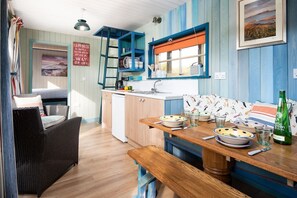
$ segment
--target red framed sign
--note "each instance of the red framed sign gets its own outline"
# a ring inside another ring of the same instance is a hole
[[[80,66],[89,66],[90,64],[90,44],[87,43],[73,42],[73,65]]]

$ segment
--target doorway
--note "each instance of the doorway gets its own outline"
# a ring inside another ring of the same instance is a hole
[[[70,58],[69,54],[70,48],[68,45],[51,44],[42,42],[32,41],[30,43],[30,71],[29,90],[31,93],[41,95],[42,100],[45,105],[51,104],[54,105],[59,104],[66,105],[70,105]]]

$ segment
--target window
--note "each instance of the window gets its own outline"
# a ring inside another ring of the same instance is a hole
[[[208,24],[204,24],[184,31],[156,41],[149,43],[149,65],[154,64],[154,70],[149,70],[149,78],[165,78],[163,77],[172,78],[203,78],[208,77]],[[161,76],[158,74],[162,74]]]

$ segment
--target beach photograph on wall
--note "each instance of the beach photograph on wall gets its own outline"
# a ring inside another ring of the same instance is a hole
[[[285,0],[240,0],[238,7],[238,21],[239,25],[238,38],[239,42],[238,48],[245,48],[256,47],[265,45],[269,45],[286,42],[286,31]]]
[[[65,56],[46,55],[45,55],[42,55],[42,59],[41,74],[43,76],[52,76],[67,77],[67,57]]]

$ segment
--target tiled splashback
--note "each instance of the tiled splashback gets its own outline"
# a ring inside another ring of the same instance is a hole
[[[163,92],[167,92],[177,94],[198,94],[198,82],[196,78],[196,80],[190,79],[187,80],[161,80],[161,82],[157,82],[156,85],[156,89],[159,91]],[[133,86],[134,91],[135,90],[151,90],[152,87],[153,89],[154,82],[157,80],[144,80],[142,81],[129,81],[128,80],[127,85]]]

